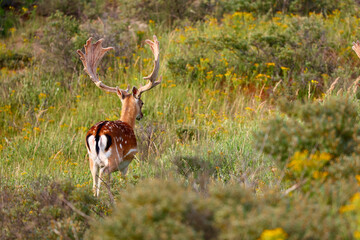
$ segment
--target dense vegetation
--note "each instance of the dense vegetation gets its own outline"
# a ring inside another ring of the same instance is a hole
[[[0,239],[263,239],[360,239],[360,134],[358,89],[360,72],[360,60],[351,49],[351,43],[360,37],[358,28],[360,21],[358,1],[261,0],[203,0],[149,1],[134,0],[80,0],[42,0],[12,1],[2,0],[0,6]],[[162,85],[143,95],[145,118],[136,125],[139,152],[125,177],[116,172],[110,191],[103,186],[99,200],[93,197],[91,191],[92,180],[88,165],[84,136],[89,127],[101,120],[115,120],[119,118],[121,104],[117,97],[97,89],[85,73],[76,53],[90,36],[105,39],[103,45],[116,47],[104,59],[98,71],[101,79],[109,85],[125,88],[128,84],[138,86],[152,69],[152,54],[143,41],[155,34],[160,40]]]

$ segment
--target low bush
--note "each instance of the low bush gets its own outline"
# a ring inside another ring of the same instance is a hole
[[[307,151],[309,154],[318,152],[323,153],[328,153],[334,158],[343,155],[350,155],[358,152],[358,146],[360,138],[360,129],[358,111],[358,106],[350,97],[332,97],[321,102],[310,102],[304,103],[283,101],[280,109],[283,115],[277,116],[265,122],[257,133],[256,138],[257,147],[265,153],[272,155],[274,158],[284,162],[296,152],[302,152]]]
[[[260,239],[274,239],[269,236],[279,236],[276,239],[351,239],[356,228],[353,224],[349,227],[349,222],[355,220],[354,215],[347,215],[339,213],[340,209],[348,203],[348,199],[356,192],[357,188],[354,178],[350,181],[328,182],[323,184],[322,188],[311,191],[310,196],[296,194],[292,197],[284,197],[275,191],[266,193],[260,196],[256,196],[249,190],[234,184],[228,184],[224,186],[211,186],[210,190],[206,196],[196,193],[180,184],[170,180],[166,181],[158,180],[145,181],[123,193],[121,199],[115,208],[113,215],[92,225],[87,235],[90,239]]]
[[[340,35],[334,34],[333,30],[334,24],[340,29],[347,29],[342,23],[343,16],[338,11],[331,14],[326,18],[319,14],[311,14],[307,18],[296,15],[290,15],[278,14],[271,18],[244,12],[236,12],[231,15],[225,15],[221,21],[209,17],[205,23],[179,30],[177,36],[173,41],[178,44],[178,48],[171,49],[168,67],[174,78],[181,79],[185,81],[198,82],[202,85],[208,84],[235,91],[240,89],[244,92],[256,92],[263,88],[264,95],[284,95],[291,99],[309,97],[320,97],[329,87],[333,78],[338,77],[351,81],[354,77],[352,73],[357,71],[356,66],[349,66],[349,59],[355,59],[356,55],[351,52],[349,45],[352,41],[357,19],[350,17],[350,29],[346,30]],[[276,94],[271,90],[279,83]]]
[[[36,3],[38,7],[37,8],[37,14],[41,15],[42,16],[49,16],[53,14],[57,11],[59,11],[68,16],[73,16],[78,18],[82,16],[83,15],[82,10],[83,12],[84,5],[89,1],[79,0],[54,0],[50,1],[42,0],[37,0]]]
[[[76,49],[81,49],[83,45],[87,38],[86,34],[80,30],[80,22],[71,16],[65,16],[61,11],[58,11],[50,16],[44,29],[44,35],[40,41],[45,51],[42,60],[47,62],[46,67],[47,70],[54,70],[58,71],[64,68],[67,69],[75,69],[76,65],[75,63],[79,59],[76,52]],[[51,68],[48,66],[54,66]]]
[[[349,0],[343,1],[338,0],[334,1],[328,0],[313,1],[309,0],[291,0],[287,1],[281,0],[264,0],[266,1],[258,0],[235,0],[227,1],[219,1],[219,7],[218,11],[227,13],[231,12],[240,11],[253,12],[257,14],[274,14],[279,11],[286,13],[295,13],[303,15],[307,15],[311,12],[321,13],[325,15],[330,13],[335,10],[342,10],[348,12],[352,12],[357,6],[356,1]]]
[[[142,182],[134,188],[123,193],[121,199],[112,216],[99,223],[93,225],[90,230],[87,236],[91,239],[199,239],[204,233],[204,231],[213,231],[213,226],[211,226],[211,216],[205,207],[199,208],[196,204],[201,204],[202,200],[194,193],[174,182],[153,181]],[[198,224],[197,228],[188,223]]]
[[[164,0],[158,1],[154,0],[144,1],[138,0],[134,1],[130,0],[131,1],[122,1],[121,6],[129,10],[124,14],[128,17],[132,19],[136,19],[145,22],[155,22],[160,25],[164,25],[168,27],[179,26],[185,25],[190,22],[195,22],[199,20],[203,20],[205,16],[213,13],[216,7],[216,3],[212,1],[204,0],[197,1],[193,0],[182,0],[168,1]]]
[[[28,52],[22,51],[15,51],[12,49],[7,48],[5,44],[0,44],[0,69],[22,69],[25,67],[30,65],[32,58],[32,57]]]
[[[288,177],[303,181],[311,179],[323,181],[326,179],[346,179],[360,174],[359,167],[360,162],[357,156],[359,152],[360,130],[358,110],[358,105],[354,100],[349,97],[331,97],[321,102],[310,102],[304,103],[283,101],[280,108],[282,113],[263,123],[259,130],[255,133],[255,141],[257,149],[269,155],[282,167],[286,167]],[[308,182],[308,187],[313,184]]]
[[[104,215],[104,211],[98,208],[95,200],[89,193],[89,189],[84,190],[73,185],[69,182],[57,182],[44,178],[40,178],[25,186],[16,186],[9,184],[1,183],[0,188],[0,194],[1,198],[0,205],[0,220],[1,224],[0,235],[0,239],[54,239],[58,237],[68,239],[77,239],[82,237],[89,225],[90,218],[81,216],[74,211],[79,211],[85,215],[90,215],[92,212],[101,210]]]

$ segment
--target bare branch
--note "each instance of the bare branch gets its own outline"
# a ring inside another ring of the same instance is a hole
[[[285,191],[283,194],[283,196],[285,196],[292,192],[293,191],[294,191],[304,185],[308,180],[309,179],[305,179],[305,180],[299,182],[295,184],[291,187],[286,190]]]
[[[87,215],[75,207],[72,203],[68,201],[63,197],[59,198],[69,207],[75,212],[89,221],[94,221],[95,219]]]

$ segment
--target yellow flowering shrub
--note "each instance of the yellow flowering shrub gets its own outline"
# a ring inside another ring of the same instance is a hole
[[[281,228],[276,228],[274,229],[268,230],[264,230],[261,235],[259,239],[260,240],[283,240],[287,239],[287,235],[285,231]]]
[[[356,228],[353,235],[355,239],[360,239],[360,192],[356,192],[351,198],[350,197],[349,204],[342,206],[339,210],[340,213],[343,214],[351,214],[355,216],[355,223],[351,223],[356,225],[355,229]],[[356,175],[356,179],[358,183],[359,187],[360,185],[360,175]]]
[[[304,170],[309,169],[313,171],[322,169],[321,167],[334,161],[340,156],[349,156],[359,151],[358,147],[360,143],[360,131],[359,118],[357,110],[357,106],[349,97],[332,97],[320,102],[307,102],[307,103],[283,101],[279,104],[282,115],[278,115],[263,123],[259,130],[255,134],[256,140],[255,142],[259,149],[270,155],[276,160],[288,166],[295,173],[299,173]]]
[[[291,157],[289,162],[287,166],[291,172],[298,176],[302,174],[305,174],[312,175],[312,177],[316,179],[319,178],[326,177],[326,172],[323,173],[319,171],[325,164],[331,160],[332,156],[331,154],[323,152],[318,152],[318,151],[312,154],[309,154],[308,150],[303,150],[305,151],[299,151],[295,152],[293,156]]]

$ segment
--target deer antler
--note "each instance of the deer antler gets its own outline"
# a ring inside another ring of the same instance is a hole
[[[84,46],[85,50],[85,55],[81,50],[77,50],[77,52],[80,56],[80,58],[84,66],[84,69],[88,74],[97,87],[106,91],[116,93],[118,89],[118,87],[110,87],[102,83],[99,79],[96,73],[96,72],[98,65],[103,57],[107,51],[114,49],[113,47],[103,48],[102,47],[102,43],[104,39],[99,39],[95,44],[91,44],[92,38],[90,37]]]
[[[360,42],[358,40],[355,42],[353,42],[353,44],[352,48],[360,59]]]
[[[153,37],[154,41],[148,40],[145,41],[150,47],[153,53],[155,59],[154,60],[154,67],[152,73],[148,76],[143,78],[149,80],[149,82],[144,86],[140,86],[137,93],[136,94],[136,98],[140,98],[141,94],[146,91],[147,91],[160,84],[162,79],[162,75],[158,81],[155,80],[157,79],[160,66],[159,55],[160,51],[159,47],[159,43],[156,36],[154,35]]]

